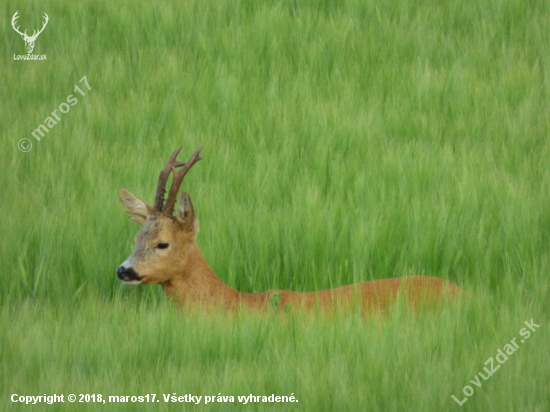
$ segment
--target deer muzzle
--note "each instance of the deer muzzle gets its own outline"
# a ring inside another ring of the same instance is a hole
[[[128,268],[123,265],[117,269],[117,274],[119,279],[125,283],[130,284],[137,284],[141,283],[142,279],[142,278],[133,268],[129,267]]]

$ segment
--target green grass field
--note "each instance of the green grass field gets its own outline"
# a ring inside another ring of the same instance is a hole
[[[550,257],[550,3],[536,0],[418,1],[303,0],[218,2],[200,1],[10,1],[0,4],[2,39],[0,90],[0,152],[2,200],[0,204],[0,411],[177,410],[424,411],[550,411],[549,291]],[[203,144],[202,158],[185,180],[201,225],[198,243],[212,268],[224,282],[241,291],[254,292],[272,288],[311,291],[369,280],[420,274],[450,279],[468,292],[465,302],[413,317],[400,305],[381,319],[350,314],[331,319],[299,315],[213,314],[177,312],[158,286],[123,286],[114,273],[131,252],[138,226],[128,220],[117,196],[121,187],[152,203],[158,174],[172,151],[182,144],[182,160]],[[14,55],[26,55],[25,44],[9,23],[18,9],[20,30],[40,28],[46,12],[50,22],[36,40],[34,55],[48,55],[45,61],[14,61]],[[80,394],[111,396],[157,396],[153,403],[78,403]],[[13,396],[64,394],[65,403],[31,406],[10,401]],[[518,346],[486,381],[478,376],[514,338]],[[295,396],[294,403],[241,402],[238,396]],[[55,111],[59,118],[38,142],[32,134]],[[165,402],[163,395],[202,396],[201,404]],[[217,396],[234,396],[234,402],[217,402]],[[70,94],[78,101],[65,112]],[[68,403],[68,394],[77,394],[77,403]]]

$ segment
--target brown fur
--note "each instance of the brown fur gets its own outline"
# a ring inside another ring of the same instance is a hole
[[[152,207],[125,190],[120,190],[120,197],[124,207],[132,220],[141,225],[142,229],[136,237],[136,247],[134,253],[118,268],[119,278],[133,283],[154,284],[161,284],[166,295],[180,306],[201,307],[222,307],[232,310],[242,307],[262,311],[272,308],[303,308],[307,310],[316,309],[331,309],[337,307],[358,307],[364,312],[383,311],[400,297],[415,309],[428,301],[439,302],[446,297],[454,298],[461,293],[461,289],[454,284],[439,278],[423,276],[414,276],[370,281],[317,292],[302,293],[290,291],[270,291],[250,294],[240,292],[224,284],[214,273],[204,258],[195,241],[198,230],[198,224],[191,201],[187,192],[182,192],[176,216],[169,216],[158,211],[154,211]]]

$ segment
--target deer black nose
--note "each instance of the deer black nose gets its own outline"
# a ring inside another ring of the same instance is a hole
[[[118,278],[121,280],[127,281],[132,280],[139,280],[140,276],[137,274],[133,268],[127,268],[123,266],[120,266],[117,270]]]

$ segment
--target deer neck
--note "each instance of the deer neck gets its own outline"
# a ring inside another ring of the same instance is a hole
[[[162,284],[165,294],[179,306],[189,305],[193,307],[203,306],[204,307],[212,307],[221,306],[231,308],[236,308],[241,304],[247,306],[260,306],[262,298],[259,294],[248,294],[239,292],[223,283],[209,266],[197,245],[193,243],[191,251],[188,252],[184,270],[179,271],[167,281]]]

